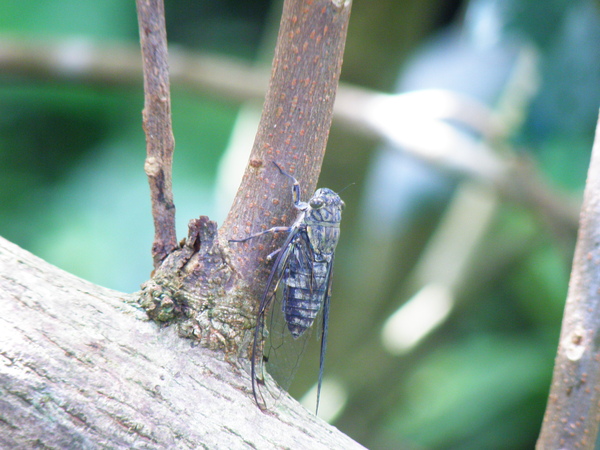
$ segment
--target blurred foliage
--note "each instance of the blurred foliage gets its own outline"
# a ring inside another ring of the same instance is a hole
[[[575,236],[561,241],[531,210],[498,201],[487,220],[476,210],[465,216],[465,223],[482,220],[484,232],[469,255],[466,268],[453,288],[455,303],[449,316],[409,352],[394,356],[381,343],[381,329],[388,317],[423,287],[423,260],[439,234],[464,182],[403,155],[400,149],[378,143],[334,124],[320,184],[338,191],[354,182],[342,195],[347,203],[334,281],[326,376],[342,386],[348,398],[334,424],[369,448],[532,449],[540,427],[550,381]],[[394,92],[440,86],[473,95],[492,108],[497,108],[523,46],[535,47],[539,82],[536,95],[522,106],[523,121],[503,145],[531,158],[550,183],[578,199],[582,194],[600,98],[600,21],[597,3],[585,0],[479,0],[463,1],[380,0],[354,3],[342,78],[372,89]],[[131,292],[150,275],[152,224],[147,184],[143,170],[145,142],[141,126],[142,87],[118,88],[57,78],[41,82],[0,72],[0,234],[64,269],[102,285]],[[179,237],[184,237],[187,220],[203,213],[217,220],[214,189],[218,165],[236,121],[237,107],[190,93],[174,85],[172,105],[175,137],[174,187]],[[271,31],[279,22],[278,1],[166,1],[169,43],[200,51],[210,51],[253,60],[273,44]],[[95,2],[50,0],[0,2],[0,35],[26,39],[83,38],[94,41],[131,42],[138,40],[134,2],[122,0]],[[294,393],[300,397],[315,380],[306,372],[298,373]],[[318,350],[313,348],[305,356],[314,374]],[[449,262],[439,259],[437,270],[443,273]]]

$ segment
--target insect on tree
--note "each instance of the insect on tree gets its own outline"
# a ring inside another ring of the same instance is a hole
[[[294,206],[300,213],[291,227],[275,227],[232,242],[243,242],[269,233],[284,232],[288,234],[282,247],[267,256],[268,262],[276,258],[266,284],[266,288],[259,305],[251,358],[251,368],[252,390],[255,401],[263,411],[267,408],[259,388],[259,384],[265,384],[262,375],[264,356],[260,350],[263,336],[270,331],[265,329],[265,318],[275,298],[280,284],[282,284],[281,309],[287,330],[294,340],[300,339],[312,326],[318,314],[322,310],[321,338],[316,410],[318,410],[323,374],[324,361],[326,349],[333,263],[340,232],[341,213],[345,205],[338,194],[327,188],[317,189],[308,203],[300,201],[300,187],[298,181],[277,164],[273,162],[281,174],[293,180],[292,191]]]

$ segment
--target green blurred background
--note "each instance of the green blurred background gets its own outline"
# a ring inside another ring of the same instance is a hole
[[[543,217],[534,205],[509,201],[485,184],[421,162],[394,144],[363,135],[335,120],[319,185],[338,190],[355,183],[342,194],[347,204],[335,272],[322,414],[355,440],[372,449],[526,449],[534,447],[546,402],[575,239],[574,220],[567,226],[555,217]],[[20,67],[0,63],[0,234],[59,267],[98,284],[127,292],[137,291],[150,274],[152,229],[148,186],[143,169],[145,143],[141,125],[143,98],[141,79],[79,78],[76,66],[92,45],[135,46],[138,39],[134,1],[11,0],[0,3],[0,55],[19,43],[43,47],[47,57],[64,58],[69,70],[41,73],[26,62]],[[499,157],[525,160],[540,172],[560,203],[578,205],[583,189],[600,99],[600,14],[597,2],[581,0],[368,0],[353,4],[342,81],[389,94],[437,87],[475,97],[493,111],[512,111],[507,133],[489,146]],[[187,220],[204,214],[221,223],[230,204],[221,190],[234,189],[239,181],[226,170],[231,160],[231,148],[260,104],[222,99],[212,93],[173,83],[172,109],[176,147],[173,180],[179,239],[185,235]],[[202,54],[217,54],[268,69],[281,9],[280,1],[200,0],[165,1],[170,47]],[[315,383],[317,346],[303,357],[309,367],[297,374],[292,393],[300,398]],[[413,343],[398,344],[397,330],[412,330]],[[474,140],[482,137],[447,120]],[[392,322],[410,309],[413,315]],[[240,144],[250,150],[251,139]]]

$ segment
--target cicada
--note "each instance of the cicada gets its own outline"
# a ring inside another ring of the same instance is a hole
[[[259,407],[264,410],[266,406],[259,389],[259,384],[263,384],[262,373],[260,379],[257,373],[257,364],[262,368],[263,357],[261,347],[263,336],[270,331],[265,329],[265,319],[281,284],[281,309],[287,330],[294,340],[299,340],[312,326],[319,312],[322,311],[322,319],[318,384],[317,391],[317,413],[320,398],[327,338],[333,267],[336,247],[339,239],[341,216],[345,205],[338,194],[327,188],[321,188],[316,191],[307,203],[300,200],[300,186],[295,178],[273,162],[281,174],[291,179],[294,206],[299,212],[295,221],[290,227],[274,227],[256,234],[229,242],[243,242],[270,233],[287,232],[287,236],[282,247],[266,257],[269,262],[275,259],[259,305],[251,358],[251,368],[252,390],[255,401]]]

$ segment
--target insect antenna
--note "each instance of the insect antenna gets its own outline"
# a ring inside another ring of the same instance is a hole
[[[345,191],[348,188],[354,185],[357,185],[355,184],[357,183],[353,182],[347,185],[342,189],[338,192],[338,195]]]

